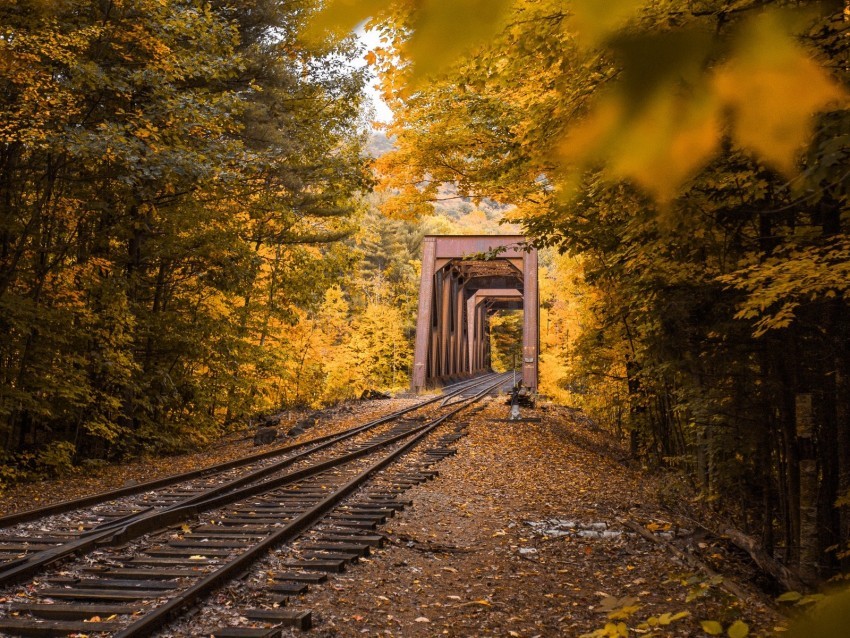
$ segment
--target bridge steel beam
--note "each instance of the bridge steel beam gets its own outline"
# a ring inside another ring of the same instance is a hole
[[[538,273],[538,258],[536,250],[525,253],[523,261],[523,293],[524,297],[523,354],[522,379],[523,385],[536,391],[538,374],[539,328]]]
[[[513,236],[425,236],[423,243],[423,255],[413,372],[411,382],[412,390],[417,391],[447,380],[483,372],[489,368],[489,315],[492,307],[524,309],[522,382],[529,389],[536,392],[539,329],[537,259],[536,250],[525,251],[520,245],[525,237]]]
[[[414,350],[414,365],[412,373],[412,387],[420,389],[425,388],[426,376],[426,368],[429,358],[429,349],[431,345],[432,319],[432,312],[434,305],[434,280],[436,257],[436,243],[433,237],[425,237],[423,244],[423,254],[418,307],[418,317],[416,338]]]

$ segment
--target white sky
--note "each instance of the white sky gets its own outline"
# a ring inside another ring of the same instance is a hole
[[[367,85],[366,92],[374,107],[375,111],[375,118],[378,122],[387,123],[392,120],[392,112],[382,99],[379,92],[375,87],[377,80],[373,71],[372,76]],[[355,31],[357,38],[364,47],[364,54],[380,46],[380,35],[376,30],[366,31],[365,32],[361,24]],[[367,64],[362,57],[356,62],[356,68],[361,68]]]

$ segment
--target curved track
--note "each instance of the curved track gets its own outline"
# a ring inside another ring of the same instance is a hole
[[[300,442],[278,447],[230,461],[117,489],[60,502],[16,513],[0,516],[0,529],[9,528],[15,525],[38,520],[50,516],[76,511],[86,507],[104,504],[123,497],[141,494],[191,481],[195,479],[213,477],[233,469],[241,468],[311,446],[334,440],[340,437],[351,436],[365,430],[394,420],[406,414],[426,407],[440,401],[444,402],[486,382],[496,375],[486,375],[485,377],[472,379],[445,387],[441,395],[427,399],[411,407],[399,410],[359,426],[340,432]],[[4,566],[0,562],[0,571]]]
[[[31,539],[31,546],[45,545],[0,570],[0,584],[17,583],[35,577],[26,587],[28,600],[8,605],[12,618],[0,619],[0,630],[10,635],[66,636],[78,632],[128,637],[149,635],[184,609],[245,570],[276,547],[288,543],[326,517],[332,519],[331,532],[271,589],[283,594],[299,591],[311,574],[302,570],[342,569],[345,562],[360,556],[377,537],[362,533],[404,504],[396,499],[398,491],[436,475],[428,467],[452,452],[444,446],[461,434],[444,435],[415,468],[372,494],[351,498],[371,481],[386,482],[386,472],[417,445],[436,436],[435,429],[506,382],[502,374],[471,382],[448,393],[339,434],[279,449],[279,455],[295,447],[306,448],[240,476],[229,478],[208,489],[123,515],[66,537]],[[248,617],[273,623],[305,626],[310,616],[279,609],[273,602],[271,609],[247,610]],[[404,419],[404,415],[450,397],[467,395],[440,409],[437,416]],[[220,636],[267,635],[244,628]],[[185,480],[182,474],[169,486]],[[50,567],[61,562],[61,572]]]

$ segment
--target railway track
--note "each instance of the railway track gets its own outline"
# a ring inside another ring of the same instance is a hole
[[[274,448],[252,455],[190,471],[79,498],[60,502],[16,513],[0,516],[0,537],[8,528],[35,521],[43,521],[49,517],[72,512],[80,512],[85,508],[104,506],[111,509],[104,511],[92,510],[92,518],[97,519],[117,518],[116,510],[120,508],[130,509],[134,504],[124,499],[116,506],[115,500],[137,495],[143,495],[139,509],[149,506],[149,502],[159,496],[161,489],[179,486],[175,494],[161,493],[161,499],[176,501],[187,492],[200,493],[209,487],[208,481],[220,481],[228,471],[248,471],[276,458],[307,449],[343,437],[349,437],[439,402],[445,402],[461,395],[467,390],[486,383],[493,375],[482,377],[447,386],[441,395],[427,399],[407,408],[401,409],[367,423],[336,433]],[[0,549],[0,571],[4,569],[3,560],[9,558],[6,552]],[[22,529],[21,533],[28,533],[30,529]]]
[[[241,609],[229,628],[210,627],[201,634],[225,637],[274,636],[281,626],[309,627],[311,613],[283,608],[287,599],[323,577],[322,571],[338,571],[368,552],[381,538],[368,532],[406,503],[398,495],[409,487],[437,475],[431,466],[452,452],[448,445],[461,436],[460,430],[440,437],[435,429],[506,382],[505,375],[495,375],[453,388],[450,392],[338,434],[279,449],[238,466],[211,468],[200,483],[197,477],[175,476],[158,488],[135,493],[132,509],[116,509],[115,493],[103,494],[93,510],[99,518],[70,531],[57,529],[40,537],[6,534],[0,537],[0,551],[27,550],[19,557],[0,566],[0,585],[24,584],[8,592],[5,617],[0,618],[0,634],[19,636],[109,635],[115,637],[148,636],[218,588],[251,569],[274,549],[286,545],[295,556],[282,570],[271,574],[271,584],[254,591],[255,606]],[[453,396],[460,398],[447,405],[432,407],[440,414],[410,418],[406,415]],[[434,445],[397,469],[413,449],[430,439]],[[317,525],[325,531],[312,531],[313,543],[287,546]],[[263,628],[238,626],[241,618],[272,626]],[[109,502],[113,508],[109,517],[96,508]],[[91,508],[91,502],[84,498],[82,508]],[[236,468],[250,469],[233,475]],[[56,512],[46,512],[47,521]]]

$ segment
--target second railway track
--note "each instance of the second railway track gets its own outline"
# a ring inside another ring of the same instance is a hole
[[[280,609],[288,597],[322,576],[317,570],[337,570],[366,552],[380,540],[367,531],[405,503],[397,497],[401,490],[436,475],[429,466],[452,452],[445,445],[460,434],[445,435],[409,469],[389,480],[386,473],[423,441],[437,437],[436,428],[506,382],[502,375],[462,386],[455,393],[468,396],[441,408],[439,417],[403,419],[412,411],[446,398],[446,394],[345,432],[310,442],[305,451],[265,465],[249,475],[230,476],[207,490],[171,490],[170,496],[144,508],[114,514],[98,524],[38,538],[6,536],[5,547],[25,546],[32,551],[0,567],[0,584],[26,582],[24,598],[7,604],[7,616],[0,619],[0,633],[24,636],[66,636],[78,633],[120,637],[147,636],[224,583],[245,572],[276,548],[291,542],[320,522],[326,529],[259,593],[260,607],[243,610],[245,618],[274,625],[309,626],[309,613]],[[241,637],[274,635],[275,628],[234,627],[222,629],[210,627],[202,635]],[[363,486],[376,481],[385,485],[371,489]]]

